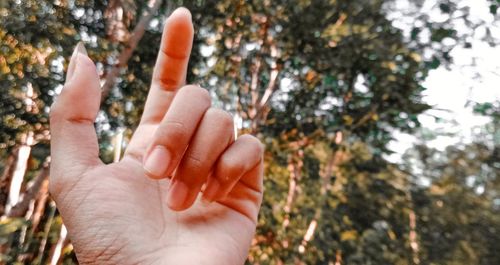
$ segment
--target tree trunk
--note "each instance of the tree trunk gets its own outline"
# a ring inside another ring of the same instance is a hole
[[[8,216],[13,206],[17,204],[20,199],[20,194],[22,185],[27,168],[28,159],[29,159],[34,138],[33,136],[33,132],[29,132],[23,136],[23,145],[19,147],[16,161],[16,165],[13,173],[12,178],[10,185],[8,198],[7,200],[7,204],[5,208],[5,214]]]
[[[5,211],[5,207],[7,203],[8,197],[8,192],[10,185],[10,184],[15,167],[14,166],[16,162],[16,158],[18,153],[18,148],[14,148],[9,156],[6,160],[4,166],[4,167],[0,181],[0,216],[3,216]]]
[[[45,162],[42,169],[33,181],[31,186],[27,189],[23,196],[21,200],[20,200],[12,207],[7,215],[9,217],[21,217],[25,215],[31,203],[37,196],[44,182],[48,178],[49,172],[49,167],[48,162]]]
[[[59,237],[57,242],[54,248],[51,259],[50,265],[55,265],[59,264],[59,262],[61,255],[63,247],[64,247],[67,236],[67,230],[65,226],[63,225],[62,224],[60,231]]]

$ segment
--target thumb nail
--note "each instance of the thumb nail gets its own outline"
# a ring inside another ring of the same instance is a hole
[[[66,79],[66,82],[68,82],[72,77],[74,73],[77,66],[77,60],[78,54],[81,54],[87,56],[88,54],[84,46],[83,42],[80,41],[75,47],[69,63],[68,68]]]

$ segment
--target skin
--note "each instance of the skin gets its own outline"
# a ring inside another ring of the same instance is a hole
[[[98,158],[98,142],[93,124],[99,109],[100,85],[95,65],[87,55],[82,45],[78,45],[70,61],[65,86],[51,109],[51,158],[50,192],[55,201],[67,228],[80,264],[244,264],[255,229],[263,192],[263,168],[262,161],[263,147],[257,139],[249,135],[234,138],[232,117],[227,113],[210,107],[210,97],[206,90],[196,86],[184,85],[193,37],[193,28],[189,11],[181,7],[173,13],[166,23],[147,101],[141,121],[121,161],[106,165]]]

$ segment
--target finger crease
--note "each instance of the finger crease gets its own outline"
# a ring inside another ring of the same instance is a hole
[[[67,118],[66,121],[73,124],[88,124],[92,125],[94,124],[94,120],[93,119],[83,118]]]
[[[166,90],[170,91],[174,90],[179,86],[179,82],[174,79],[167,77],[161,77],[157,79],[159,82],[161,87]]]
[[[166,49],[163,49],[162,51],[167,57],[177,60],[184,60],[188,59],[189,55],[188,54],[180,55],[176,54],[171,52]]]
[[[200,169],[202,168],[203,164],[202,160],[190,154],[188,154],[187,157],[190,161],[191,163],[195,164],[194,166]]]

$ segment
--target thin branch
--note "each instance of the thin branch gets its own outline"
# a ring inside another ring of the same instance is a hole
[[[336,253],[336,258],[335,265],[341,265],[342,263],[342,252],[341,250],[337,250]]]
[[[369,112],[366,113],[362,118],[358,120],[358,122],[351,127],[351,129],[352,131],[358,128],[363,125],[368,121],[375,115],[378,108],[378,103],[377,105],[373,105]]]
[[[270,80],[268,85],[260,101],[259,105],[259,109],[266,105],[269,100],[276,89],[276,83],[279,72],[279,71],[276,65],[276,64],[275,60],[272,64],[272,69],[270,75]]]
[[[260,56],[258,56],[255,60],[255,65],[251,68],[252,75],[250,88],[251,92],[251,99],[252,101],[250,113],[251,117],[248,118],[253,119],[256,117],[257,113],[258,105],[257,107],[258,95],[258,91],[259,73],[261,65],[261,60],[262,60]]]
[[[141,18],[135,27],[126,43],[124,48],[118,57],[118,61],[110,70],[106,76],[106,80],[102,87],[102,92],[101,101],[105,100],[109,94],[111,90],[115,85],[116,79],[119,75],[122,68],[126,66],[138,44],[145,32],[146,28],[156,12],[159,8],[163,0],[150,0],[148,4],[149,8],[149,12],[145,13]]]
[[[285,218],[282,224],[284,230],[288,227],[290,220],[290,215],[295,197],[295,192],[296,194],[298,184],[298,180],[301,179],[301,174],[303,166],[303,159],[304,153],[302,150],[298,150],[294,156],[290,157],[288,165],[289,177],[289,189],[286,203],[284,209],[285,214]],[[296,156],[298,161],[294,161]]]
[[[335,191],[339,192],[342,184],[337,180],[341,179],[341,174],[339,168],[340,164],[344,161],[344,152],[339,149],[328,155],[327,163],[324,169],[320,171],[320,175],[322,179],[319,202],[317,207],[313,218],[309,224],[308,228],[298,249],[300,253],[304,253],[306,249],[308,243],[313,237],[318,225],[318,220],[322,219],[321,218],[322,212],[322,207],[326,202],[327,196],[327,192],[329,188],[331,177],[334,173],[336,175],[336,179],[337,187],[334,186],[332,189],[338,189]],[[336,144],[339,145],[341,144],[343,137],[343,132],[337,132],[336,139]],[[339,260],[339,257],[336,258]]]
[[[42,260],[43,257],[45,253],[45,249],[47,244],[48,239],[50,230],[51,229],[56,211],[56,206],[54,200],[49,203],[50,210],[47,216],[47,220],[45,223],[43,235],[42,240],[40,241],[37,258],[34,259],[36,260]]]
[[[412,259],[414,264],[420,264],[419,253],[419,247],[417,230],[416,219],[416,215],[412,205],[408,214],[409,220],[409,229],[410,227],[409,236],[410,246],[412,253]]]
[[[264,93],[259,102],[255,107],[257,112],[252,120],[252,128],[255,133],[257,130],[258,124],[261,120],[265,120],[268,110],[269,110],[268,103],[272,96],[276,90],[277,85],[277,80],[280,70],[275,60],[271,64],[270,79],[267,87],[266,88]],[[271,55],[274,59],[278,56],[278,51],[275,45],[273,43],[270,47],[271,51]]]

